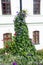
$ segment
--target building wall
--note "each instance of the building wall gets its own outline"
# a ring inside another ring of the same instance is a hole
[[[33,31],[34,31],[38,30],[39,32],[39,44],[36,44],[35,46],[37,50],[39,49],[43,49],[43,24],[38,25],[40,24],[27,24],[29,33],[29,36],[32,40],[33,38]]]
[[[33,13],[33,0],[22,0],[22,8],[23,10],[27,10],[27,11],[30,16],[34,16]],[[20,0],[15,1],[17,0],[11,0],[11,15],[15,15],[18,10],[19,13],[20,9],[20,3],[19,5],[20,1],[19,3]],[[43,0],[40,0],[40,15],[38,16],[43,15]],[[0,15],[2,15],[2,9],[1,0],[0,1]],[[25,3],[24,4],[24,2],[25,2]],[[13,3],[13,4],[12,5],[12,3]]]
[[[26,19],[26,23],[28,27],[29,34],[30,38],[34,39],[33,38],[33,31],[37,30],[40,31],[40,43],[39,41],[40,44],[35,45],[36,49],[39,50],[37,49],[42,49],[43,47],[43,0],[41,0],[40,11],[41,12],[40,15],[34,15],[33,12],[33,0],[22,0],[22,2],[23,8],[21,9],[26,10],[27,10],[27,14],[28,12]],[[9,32],[11,32],[13,35],[15,33],[14,28],[13,22],[15,18],[15,15],[17,15],[17,10],[19,12],[20,11],[19,7],[20,9],[19,0],[15,1],[17,0],[11,0],[11,15],[3,15],[2,13],[2,9],[1,0],[0,1],[0,48],[3,48],[3,34]],[[24,2],[25,2],[25,3],[24,4]],[[38,23],[38,24],[37,25],[37,23]],[[39,25],[39,23],[40,23],[40,24]],[[7,26],[7,24],[8,24],[8,25]]]

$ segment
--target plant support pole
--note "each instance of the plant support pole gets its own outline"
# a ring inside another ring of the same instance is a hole
[[[20,0],[20,11],[22,11],[22,0]]]

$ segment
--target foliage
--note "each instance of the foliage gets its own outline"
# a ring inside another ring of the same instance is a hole
[[[4,49],[0,49],[0,54],[4,54],[5,53],[5,49],[3,48]]]
[[[15,36],[13,36],[12,41],[13,42],[7,42],[5,45],[4,49],[0,51],[0,61],[1,65],[3,64],[5,65],[8,64],[6,65],[11,65],[16,62],[17,64],[18,65],[38,65],[42,62],[39,62],[42,60],[38,54],[34,46],[29,38],[27,24],[26,26],[25,19],[26,15],[26,11],[21,11],[23,12],[19,12],[17,16],[16,16],[14,21],[15,31]],[[2,53],[4,54],[1,54]],[[43,65],[43,64],[42,63],[42,65]]]
[[[37,53],[40,57],[41,55],[42,60],[43,58],[43,48],[42,50],[38,50]]]
[[[28,30],[27,26],[25,22],[26,12],[24,11],[20,12],[19,12],[15,19],[14,23],[16,36],[15,40],[15,44],[16,43],[14,47],[15,47],[15,52],[16,50],[15,55],[20,56],[21,59],[21,56],[23,61],[21,61],[21,65],[30,65],[27,63],[31,62],[34,63],[34,65],[38,65],[39,61],[40,62],[39,58],[41,57],[37,55],[37,52],[34,46],[33,44],[32,46],[32,43],[30,39],[29,40]],[[33,62],[37,62],[37,64],[36,64]],[[19,65],[19,64],[18,63],[18,65]]]

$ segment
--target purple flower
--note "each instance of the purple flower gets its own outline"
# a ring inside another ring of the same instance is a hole
[[[38,65],[43,65],[41,63]]]
[[[19,14],[18,10],[17,13],[16,11],[17,15]]]
[[[13,65],[17,65],[17,63],[15,62],[13,62]]]
[[[15,12],[18,13],[18,12],[19,11]]]

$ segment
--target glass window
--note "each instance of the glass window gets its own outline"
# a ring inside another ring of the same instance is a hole
[[[11,14],[11,9],[10,0],[2,0],[2,14]]]
[[[39,31],[33,31],[33,44],[39,44]]]
[[[36,14],[40,14],[40,0],[33,0],[33,13]]]

